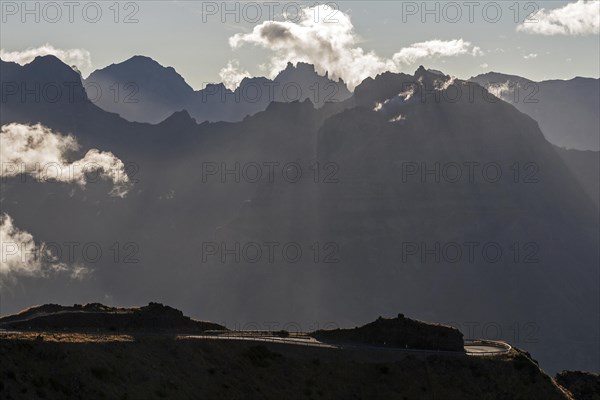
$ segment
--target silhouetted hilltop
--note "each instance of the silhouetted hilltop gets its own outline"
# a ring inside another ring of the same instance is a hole
[[[17,314],[0,318],[0,327],[9,330],[50,330],[73,331],[88,331],[92,330],[125,332],[134,331],[163,332],[175,332],[179,333],[198,332],[209,330],[220,330],[227,329],[222,326],[211,322],[197,321],[183,315],[182,311],[157,303],[150,302],[147,306],[127,308],[110,307],[97,303],[82,305],[65,306],[50,304],[30,308]]]
[[[376,320],[363,326],[349,329],[319,330],[313,333],[314,337],[324,341],[331,341],[345,343],[355,343],[368,344],[376,346],[434,350],[464,351],[463,335],[460,331],[452,327],[418,321],[407,318],[400,314],[395,318],[384,318],[380,317]]]

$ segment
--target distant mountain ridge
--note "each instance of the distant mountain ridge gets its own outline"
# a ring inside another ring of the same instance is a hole
[[[159,123],[176,112],[186,110],[197,122],[220,121],[236,122],[265,109],[271,101],[284,102],[310,99],[318,108],[329,101],[342,102],[353,96],[342,80],[335,82],[329,79],[327,73],[323,76],[317,74],[313,65],[305,63],[289,64],[272,80],[262,77],[244,78],[233,92],[220,83],[207,85],[204,89],[196,91],[171,67],[164,67],[151,58],[137,55],[127,60],[95,71],[83,81],[89,98],[98,106],[107,111],[115,113],[130,121]],[[600,151],[600,117],[597,111],[600,106],[600,79],[578,77],[568,80],[552,80],[536,82],[522,77],[494,72],[474,76],[468,80],[480,84],[502,99],[538,121],[545,136],[552,143],[568,149]],[[11,75],[17,64],[2,62],[7,77]],[[35,59],[27,69],[37,74]],[[49,72],[48,67],[44,67],[37,76],[42,77]],[[429,70],[433,75],[444,76],[443,71]]]
[[[171,67],[164,67],[150,58],[142,56],[134,56],[126,61],[95,71],[86,78],[84,82],[89,91],[99,88],[103,95],[97,99],[96,103],[105,110],[117,113],[126,119],[132,121],[155,123],[161,122],[174,112],[185,110],[199,122],[210,121],[224,121],[235,122],[265,109],[271,101],[302,101],[309,98],[318,108],[328,101],[343,101],[352,95],[342,80],[336,82],[329,79],[327,73],[323,76],[317,74],[313,65],[304,63],[290,64],[272,80],[262,77],[244,78],[235,90],[229,90],[222,84],[209,84],[203,89],[196,91]]]
[[[471,82],[477,82],[502,99],[512,104],[518,109],[532,117],[539,123],[543,133],[550,142],[559,146],[569,149],[599,151],[600,147],[600,118],[598,110],[600,109],[600,79],[578,77],[568,80],[549,80],[537,82],[517,76],[491,72],[470,78]]]

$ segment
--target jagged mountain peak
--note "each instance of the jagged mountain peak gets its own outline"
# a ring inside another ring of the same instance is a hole
[[[292,62],[288,62],[285,69],[281,70],[278,75],[273,79],[276,81],[280,81],[296,79],[314,80],[312,81],[321,80],[330,80],[329,75],[329,71],[325,71],[323,75],[318,73],[314,64],[303,62],[298,62],[294,65]],[[339,78],[337,82],[344,91],[349,93],[349,92],[342,78]]]
[[[430,83],[442,80],[445,81],[451,79],[450,75],[448,75],[443,72],[438,70],[428,69],[421,65],[415,72],[413,76],[417,79],[418,82],[423,82]]]

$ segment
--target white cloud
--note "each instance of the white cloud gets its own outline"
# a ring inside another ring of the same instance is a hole
[[[42,273],[42,248],[35,243],[32,235],[28,232],[20,230],[14,226],[12,218],[5,213],[0,216],[0,276],[8,276],[13,274],[29,276]]]
[[[478,55],[482,53],[481,49],[462,39],[448,40],[432,40],[413,44],[401,50],[390,59],[379,56],[372,51],[367,51],[358,46],[360,40],[348,15],[339,11],[335,15],[336,23],[315,20],[314,15],[327,15],[332,11],[322,4],[318,10],[311,8],[305,8],[298,22],[286,21],[266,21],[255,26],[250,33],[239,33],[229,38],[231,48],[236,49],[246,44],[256,45],[273,51],[274,55],[265,67],[270,77],[274,77],[278,72],[284,69],[288,61],[293,63],[304,62],[314,64],[318,73],[323,74],[328,71],[331,79],[343,78],[351,90],[366,78],[387,71],[398,72],[401,67],[427,58],[452,56],[469,54]]]
[[[0,163],[2,167],[0,177],[11,177],[23,174],[28,174],[41,181],[51,180],[61,182],[75,183],[83,187],[87,184],[86,174],[97,173],[100,178],[112,181],[113,187],[111,194],[120,197],[125,197],[130,187],[130,182],[125,170],[124,163],[110,152],[102,152],[96,149],[89,150],[82,159],[71,163],[65,160],[68,153],[78,150],[79,146],[75,138],[70,135],[61,135],[40,124],[34,125],[28,125],[13,123],[0,127],[0,138],[2,142],[0,149]]]
[[[84,49],[67,49],[65,50],[56,48],[49,44],[44,45],[36,48],[31,48],[21,51],[8,52],[3,49],[0,49],[0,57],[5,61],[11,61],[23,65],[31,62],[38,56],[53,55],[60,59],[66,64],[75,66],[81,71],[85,71],[91,69],[92,65],[90,52]]]
[[[488,83],[484,85],[484,86],[489,93],[500,99],[502,99],[507,102],[514,102],[515,97],[517,92],[523,87],[518,83],[512,82],[508,80],[504,82],[500,82]]]
[[[538,57],[538,54],[534,53],[530,53],[528,54],[523,56],[523,58],[527,60],[532,59],[534,59]]]
[[[100,178],[113,181],[112,195],[124,197],[131,186],[123,162],[109,152],[101,152],[96,149],[89,150],[82,159],[71,163],[66,161],[67,154],[79,150],[79,145],[73,136],[59,134],[40,124],[30,125],[14,123],[0,127],[0,162],[1,168],[0,177],[12,177],[22,174],[28,174],[41,181],[51,180],[72,183],[84,186],[88,183],[88,174],[96,172]],[[45,243],[36,243],[33,237],[30,233],[15,226],[12,218],[3,212],[0,216],[0,287],[6,281],[14,281],[18,276],[35,277],[45,277],[54,273],[66,273],[73,279],[82,279],[91,271],[83,265],[79,264],[68,265],[57,260],[48,248]]]
[[[484,63],[480,64],[480,67],[484,69],[486,69],[490,66],[489,65],[488,63]]]
[[[562,7],[550,10],[541,9],[531,17],[532,21],[527,21],[517,26],[517,31],[533,34],[550,35],[591,35],[600,33],[600,3],[596,0],[590,1],[578,0],[577,2],[568,4]]]
[[[227,66],[221,69],[219,73],[222,81],[226,88],[233,90],[237,87],[244,78],[251,76],[249,72],[244,70],[241,70],[239,66],[239,61],[235,60],[230,60],[227,64]]]
[[[403,48],[398,52],[393,55],[393,59],[396,63],[407,64],[412,64],[422,59],[436,57],[444,57],[468,54],[475,55],[480,55],[482,53],[479,47],[473,47],[470,42],[465,41],[461,39],[444,41],[440,40],[434,40],[412,44],[409,47]]]
[[[447,90],[450,86],[454,85],[455,81],[456,81],[456,77],[453,76],[449,78],[451,79],[443,80],[445,79],[439,80],[435,79],[434,83],[434,87],[438,90],[442,90],[443,91]]]
[[[13,281],[17,276],[26,277],[46,277],[50,274],[55,273],[67,273],[73,279],[82,279],[90,272],[84,265],[76,264],[69,266],[60,262],[52,255],[50,251],[44,243],[37,244],[30,233],[15,226],[12,218],[6,214],[0,214],[0,286],[6,281]]]

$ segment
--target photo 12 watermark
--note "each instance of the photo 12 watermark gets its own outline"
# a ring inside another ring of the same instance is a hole
[[[504,1],[500,2],[492,1],[401,1],[401,23],[415,22],[426,23],[446,23],[450,24],[459,23],[473,23],[482,22],[495,24],[505,21],[510,21],[516,24],[523,23],[538,23],[536,15],[540,9],[538,2],[524,1],[520,2],[514,1]]]
[[[283,242],[277,241],[245,242],[207,241],[201,243],[201,263],[206,264],[270,264],[292,264],[303,263],[326,264],[336,264],[340,262],[340,245],[335,241],[304,243],[289,241]]]
[[[443,325],[449,325],[461,331],[466,339],[472,340],[476,339],[496,341],[501,340],[508,341],[511,345],[540,343],[540,333],[541,329],[538,323],[534,321],[511,321],[506,323],[502,323],[491,321],[465,321],[463,322],[447,322]]]
[[[127,104],[139,103],[141,99],[140,94],[140,88],[136,82],[117,82],[108,84],[89,81],[33,82],[1,81],[0,103],[5,104],[9,104],[15,102],[25,104],[35,104],[46,103],[53,104],[62,102],[72,104],[87,99],[93,103],[108,102]]]
[[[109,164],[84,160],[71,163],[51,162],[47,162],[43,163],[39,162],[2,162],[1,167],[0,182],[5,183],[9,182],[26,183],[29,181],[46,182],[61,182],[87,184],[99,183],[105,181],[108,177],[114,182],[125,182],[129,185],[139,183],[138,174],[140,170],[140,165],[134,162],[129,162],[121,164]]]
[[[540,168],[537,163],[530,161],[514,161],[509,163],[473,161],[429,161],[400,161],[400,183],[441,184],[439,183],[456,184],[462,183],[469,184],[489,184],[504,183],[527,184],[535,184],[540,182]]]
[[[342,82],[327,81],[325,77],[319,77],[313,81],[303,82],[290,81],[282,83],[275,80],[255,79],[251,79],[243,80],[238,87],[233,90],[228,89],[222,85],[211,82],[204,82],[202,86],[201,97],[201,103],[216,103],[232,104],[246,103],[257,104],[269,103],[274,101],[287,102],[302,101],[306,99],[310,100],[313,104],[317,104],[342,101],[347,96],[342,96],[341,89]]]
[[[134,241],[130,241],[122,242],[116,241],[109,244],[105,244],[95,241],[80,242],[80,241],[45,242],[38,246],[32,246],[30,242],[20,242],[10,240],[1,242],[1,262],[6,263],[18,261],[27,264],[33,261],[50,264],[55,263],[64,263],[71,264],[81,262],[88,264],[106,263],[121,264],[136,264],[140,262],[140,247],[138,243]]]
[[[256,2],[250,1],[246,2],[234,1],[228,2],[222,1],[218,2],[214,1],[202,1],[201,6],[202,22],[241,23],[239,22],[255,23],[262,21],[270,21],[281,20],[296,23],[309,18],[316,23],[338,23],[336,16],[339,10],[339,6],[334,2],[327,2],[323,3],[313,2],[280,2],[274,1]]]
[[[439,241],[432,242],[420,241],[404,241],[400,244],[402,264],[443,264],[479,265],[488,264],[539,264],[540,245],[534,241],[519,242],[517,241],[505,244],[495,241],[466,241],[462,242],[454,241],[443,242]]]
[[[125,1],[0,1],[1,22],[5,24],[16,23],[47,23],[47,24],[84,22],[93,24],[106,22],[116,24],[134,24],[139,23],[140,9],[141,2]]]
[[[302,182],[318,184],[335,184],[339,183],[338,175],[340,168],[338,164],[333,162],[317,162],[305,163],[294,161],[287,161],[280,160],[272,161],[218,162],[210,161],[202,162],[200,166],[202,184],[212,183],[231,184],[247,183],[252,184],[260,183],[267,184],[283,183],[292,184]]]

